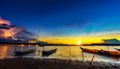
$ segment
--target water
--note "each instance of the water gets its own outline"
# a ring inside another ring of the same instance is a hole
[[[45,50],[49,50],[57,48],[57,52],[53,54],[48,57],[45,58],[53,58],[68,59],[79,60],[83,60],[81,48],[80,50],[80,47],[92,49],[96,49],[101,50],[99,49],[108,50],[116,50],[113,48],[120,48],[120,46],[108,46],[110,47],[106,46],[45,46],[44,48],[39,46],[25,46],[21,45],[21,46],[16,45],[18,46],[14,45],[0,45],[0,57],[1,59],[6,58],[12,58],[16,57],[14,52],[17,51],[23,50],[36,49],[34,53],[31,53],[24,56],[22,57],[26,57],[39,58],[44,58],[40,56],[42,55],[41,51]],[[97,55],[95,55],[94,61],[107,61],[105,62],[112,61],[117,61],[114,59],[110,58]],[[92,58],[94,54],[84,53],[84,61],[91,61]]]

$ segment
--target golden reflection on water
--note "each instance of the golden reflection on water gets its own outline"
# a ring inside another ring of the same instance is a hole
[[[65,59],[69,59],[82,60],[83,59],[82,55],[82,51],[81,51],[80,46],[54,46],[52,47],[46,46],[45,49],[48,50],[55,48],[57,48],[57,52],[49,57],[52,57]],[[102,50],[100,49],[105,50],[116,50],[113,48],[119,48],[120,50],[120,46],[81,46],[81,47],[91,49],[93,49]],[[111,58],[98,55],[95,55],[94,61],[110,61],[112,60],[115,61]],[[86,53],[84,53],[84,58],[85,60],[83,61],[91,61],[92,58],[94,54]]]
[[[5,58],[7,55],[8,50],[8,46],[1,46],[0,49],[0,58]]]
[[[24,50],[31,49],[32,48],[36,48],[36,51],[34,53],[26,55],[24,56],[30,56],[38,58],[41,58],[41,54],[42,56],[41,51],[44,50],[51,50],[57,48],[57,52],[49,56],[49,58],[56,58],[69,59],[82,60],[83,59],[82,56],[82,52],[80,48],[80,46],[46,46],[43,48],[44,47],[40,47],[36,45],[37,46],[24,46],[24,48],[23,46]],[[14,48],[15,50],[16,46],[18,51],[19,50],[23,47],[19,46],[17,47],[17,46],[11,45],[12,46],[8,45],[1,45],[0,48],[0,58],[4,58],[9,56],[13,56],[14,58],[14,53],[13,55],[14,52]],[[116,50],[113,48],[119,48],[120,50],[120,46],[81,46],[81,47],[90,49],[94,49],[101,50],[101,49],[106,50]],[[98,55],[95,55],[94,61],[99,61],[97,60],[102,61],[110,60],[107,58],[105,58]],[[84,57],[85,61],[90,61],[93,56],[93,54],[84,53]]]

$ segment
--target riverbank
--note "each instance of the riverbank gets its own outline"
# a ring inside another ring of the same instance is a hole
[[[0,62],[0,69],[120,69],[120,64],[114,63],[99,62],[93,62],[92,65],[89,61],[85,62],[77,60],[71,60],[57,59],[47,59],[49,58],[45,59],[46,58],[42,59],[27,58],[10,58],[8,59],[1,59]]]

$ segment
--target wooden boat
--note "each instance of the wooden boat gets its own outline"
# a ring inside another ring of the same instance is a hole
[[[51,55],[52,54],[56,52],[57,50],[57,48],[47,51],[42,51],[42,57]]]
[[[115,49],[119,51],[120,51],[120,49],[116,48],[113,49]]]
[[[32,53],[36,50],[34,49],[28,49],[30,50],[20,51],[15,51],[15,56],[21,56]]]
[[[101,55],[109,57],[119,58],[120,56],[120,51],[110,51],[102,50],[90,49],[82,48],[80,47],[83,52],[91,53]]]

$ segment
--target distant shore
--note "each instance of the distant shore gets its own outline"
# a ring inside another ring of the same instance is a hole
[[[120,64],[114,63],[100,62],[96,62],[90,63],[89,61],[85,62],[77,60],[72,60],[58,59],[47,59],[49,58],[44,59],[46,58],[42,59],[27,58],[10,58],[8,59],[1,59],[0,62],[0,69],[120,69]]]
[[[9,45],[35,45],[33,46],[37,45],[42,47],[45,46],[120,46],[120,42],[119,44],[109,43],[111,44],[107,43],[98,43],[86,44],[79,44],[81,45],[75,44],[49,44],[51,43],[46,44],[34,43],[11,43],[7,42],[5,43],[1,42],[0,44],[4,45],[8,44]]]

